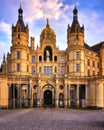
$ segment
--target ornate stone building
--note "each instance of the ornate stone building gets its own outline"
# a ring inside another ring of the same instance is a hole
[[[35,49],[35,38],[33,37],[30,38],[30,46],[29,43],[29,30],[28,25],[25,25],[23,19],[23,11],[21,6],[18,11],[18,19],[16,25],[12,25],[12,37],[10,51],[5,58],[4,54],[3,61],[1,66],[0,79],[0,106],[15,106],[13,107],[20,106],[41,107],[45,106],[66,107],[80,106],[82,107],[91,106],[104,107],[104,41],[91,47],[85,43],[84,38],[84,26],[81,27],[78,20],[78,11],[75,6],[73,13],[73,20],[71,25],[72,26],[68,25],[67,32],[67,48],[63,51],[59,50],[56,46],[56,36],[55,32],[51,27],[47,18],[46,27],[42,31],[40,35],[40,46]]]

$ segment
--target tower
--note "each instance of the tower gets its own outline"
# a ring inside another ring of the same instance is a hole
[[[67,32],[67,46],[68,44],[67,53],[67,73],[69,73],[69,75],[74,76],[84,76],[84,48],[83,50],[84,44],[84,26],[81,27],[78,20],[78,10],[76,9],[76,5],[73,11],[73,19],[71,27],[70,25],[68,25]]]
[[[73,21],[71,27],[68,25],[67,32],[67,41],[68,47],[70,47],[74,45],[77,45],[84,46],[84,26],[81,27],[78,20],[78,10],[76,9],[76,5],[73,11]]]
[[[18,18],[17,22],[15,26],[13,24],[12,27],[12,39],[11,54],[11,70],[12,74],[16,74],[18,72],[22,74],[22,73],[26,74],[27,73],[27,69],[26,64],[28,67],[28,58],[27,60],[28,48],[27,50],[28,46],[29,32],[28,25],[25,26],[23,19],[23,11],[21,7],[21,4],[20,7],[18,10]]]

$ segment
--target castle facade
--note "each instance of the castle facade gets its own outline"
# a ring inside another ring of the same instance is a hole
[[[73,18],[71,26],[68,24],[67,33],[67,46],[66,50],[61,51],[56,45],[56,36],[55,31],[51,28],[48,18],[46,22],[46,27],[41,31],[40,38],[40,46],[35,48],[35,38],[33,37],[30,38],[30,46],[29,43],[29,26],[24,24],[23,15],[23,11],[21,6],[18,11],[18,19],[16,25],[12,25],[12,32],[10,52],[6,56],[4,55],[0,71],[0,106],[3,107],[7,106],[20,107],[45,107],[43,106],[51,107],[49,106],[58,107],[85,107],[89,106],[104,107],[104,41],[91,47],[85,43],[84,38],[84,26],[80,26],[78,19],[78,11],[75,6],[73,12]]]

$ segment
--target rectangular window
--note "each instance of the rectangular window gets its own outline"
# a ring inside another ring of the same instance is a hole
[[[88,70],[88,76],[90,76],[90,70]]]
[[[27,54],[27,60],[29,60],[29,54]]]
[[[64,56],[61,56],[61,63],[65,63],[65,59]]]
[[[90,60],[88,58],[87,63],[88,67],[90,64]]]
[[[44,74],[46,74],[47,73],[46,66],[44,66]]]
[[[80,71],[80,67],[79,64],[76,64],[76,72],[79,72]]]
[[[32,63],[35,63],[35,56],[32,56]]]
[[[21,64],[17,63],[17,71],[20,71],[20,65]]]
[[[20,39],[20,34],[18,34],[18,39]]]
[[[17,51],[17,59],[20,59],[20,51]]]
[[[93,77],[95,75],[95,71],[93,71]]]
[[[65,74],[65,70],[63,65],[61,68],[61,74]]]
[[[99,63],[98,61],[97,66],[99,69]]]
[[[80,53],[78,52],[76,52],[76,60],[79,60],[80,58]]]
[[[77,41],[79,38],[77,33],[76,36]]]
[[[95,67],[95,61],[92,61],[92,66]]]
[[[36,74],[35,73],[35,67],[32,67],[32,75]]]

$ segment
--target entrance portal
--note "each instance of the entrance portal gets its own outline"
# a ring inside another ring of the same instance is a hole
[[[52,92],[50,90],[46,90],[44,93],[44,105],[52,105]]]

